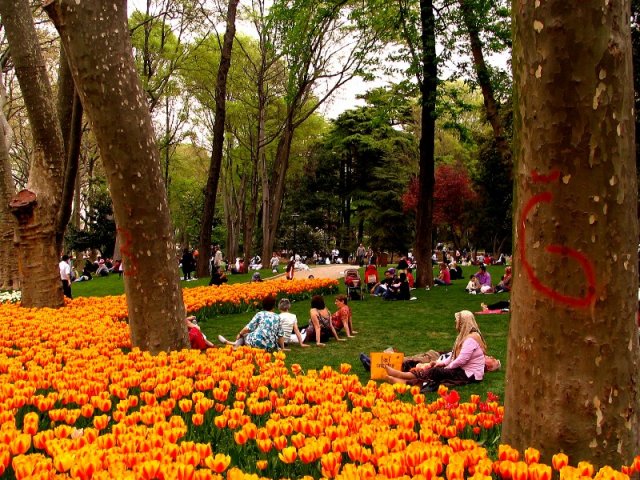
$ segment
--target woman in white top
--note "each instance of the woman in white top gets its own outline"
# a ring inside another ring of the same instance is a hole
[[[304,344],[304,339],[298,327],[296,315],[289,312],[291,304],[288,298],[284,298],[279,301],[278,308],[280,311],[280,318],[281,324],[284,334],[283,338],[285,343],[293,343],[297,340],[301,347],[309,347],[309,345]],[[290,349],[284,348],[282,350],[288,350]]]

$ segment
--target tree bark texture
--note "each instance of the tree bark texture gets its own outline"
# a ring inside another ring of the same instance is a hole
[[[45,63],[39,45],[28,0],[0,0],[0,12],[10,46],[16,72],[27,110],[34,142],[34,154],[26,190],[18,194],[11,202],[11,208],[18,221],[19,264],[22,283],[22,305],[29,307],[56,307],[64,304],[58,266],[60,252],[56,249],[55,220],[59,207],[62,188],[62,168],[65,154],[64,145]]]
[[[435,115],[437,80],[437,61],[435,35],[435,20],[432,0],[420,0],[420,6],[422,30],[421,34],[422,56],[422,79],[420,84],[422,113],[421,118],[421,136],[419,146],[419,186],[418,203],[416,217],[416,229],[415,252],[417,264],[416,281],[416,287],[433,286],[433,273],[431,259],[433,221],[433,196],[435,181]]]
[[[64,176],[61,197],[60,206],[56,220],[56,238],[58,251],[62,249],[65,231],[71,217],[79,165],[80,149],[82,137],[82,123],[83,109],[80,99],[77,94],[64,48],[61,48],[58,82],[58,114],[66,155],[64,163]]]
[[[0,74],[0,289],[7,290],[20,289],[20,282],[16,250],[14,243],[15,233],[17,222],[9,208],[9,204],[15,192],[15,187],[11,173],[11,164],[9,154],[9,146],[12,139],[11,130],[3,110],[6,98],[1,73]]]
[[[232,49],[235,36],[235,24],[237,8],[239,0],[229,0],[226,21],[226,29],[223,40],[220,63],[218,70],[215,93],[215,102],[216,106],[211,158],[211,162],[207,181],[199,241],[200,251],[204,253],[210,251],[211,238],[218,186],[222,162],[226,112],[226,101],[227,79],[231,64]],[[198,277],[205,277],[208,273],[208,255],[199,255],[198,259],[197,270]]]
[[[132,344],[153,353],[187,347],[189,343],[183,320],[185,314],[175,249],[159,155],[146,99],[136,72],[128,30],[126,6],[119,0],[104,1],[90,0],[79,3],[74,0],[51,0],[45,4],[45,8],[61,36],[79,94],[96,137],[111,193],[125,271],[125,284]]]
[[[628,1],[613,2],[548,0],[543,2],[513,2],[514,30],[513,62],[515,86],[515,188],[517,203],[514,221],[516,245],[509,340],[503,441],[521,450],[530,446],[540,449],[547,462],[555,452],[567,452],[571,461],[590,460],[596,467],[628,465],[640,450],[638,372],[638,332],[635,322],[637,307],[638,277],[637,245],[638,235],[632,72]]]

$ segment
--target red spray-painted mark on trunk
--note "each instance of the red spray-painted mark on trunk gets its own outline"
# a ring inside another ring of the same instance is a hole
[[[130,277],[136,276],[138,272],[138,263],[131,249],[133,245],[132,237],[130,232],[121,228],[117,228],[117,231],[122,237],[125,240],[123,244],[120,249],[123,259],[125,258],[128,260],[127,267],[124,271],[124,275]]]
[[[534,289],[540,292],[553,300],[578,308],[586,308],[595,301],[596,289],[596,280],[595,269],[591,260],[581,252],[563,245],[549,245],[545,247],[545,252],[571,258],[577,261],[583,269],[587,285],[587,292],[581,297],[566,295],[544,284],[536,275],[532,265],[528,262],[526,254],[526,221],[534,207],[541,203],[551,203],[554,195],[549,190],[535,195],[527,201],[520,218],[520,226],[521,232],[518,238],[518,246],[523,267]],[[531,177],[534,183],[552,183],[560,178],[559,170],[553,170],[547,175],[542,175],[533,170]]]

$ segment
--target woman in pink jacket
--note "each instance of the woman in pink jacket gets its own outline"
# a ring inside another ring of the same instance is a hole
[[[440,384],[455,385],[461,385],[481,381],[485,371],[485,356],[487,347],[472,312],[465,310],[455,313],[455,325],[458,335],[454,343],[451,354],[446,360],[420,364],[408,372],[404,372],[387,367],[387,380],[393,383],[404,383],[414,385],[424,385],[427,390],[435,392]]]

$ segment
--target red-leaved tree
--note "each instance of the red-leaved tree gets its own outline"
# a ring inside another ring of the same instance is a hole
[[[478,197],[471,187],[471,181],[465,167],[460,164],[451,165],[447,164],[441,164],[436,167],[435,178],[433,224],[438,227],[446,229],[450,232],[455,248],[459,249],[468,224],[469,213],[473,210],[473,205]],[[409,183],[405,192],[402,197],[404,212],[416,211],[418,199],[418,183],[417,178],[413,178]]]

